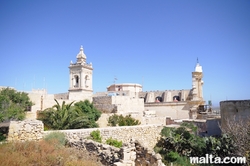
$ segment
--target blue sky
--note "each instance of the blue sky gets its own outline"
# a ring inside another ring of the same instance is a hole
[[[114,82],[114,77],[118,77],[116,83],[136,83],[143,84],[143,91],[158,90],[164,90],[191,89],[192,85],[191,73],[195,68],[197,56],[204,72],[204,97],[206,101],[211,99],[216,106],[221,100],[250,99],[250,0],[244,0],[207,0],[202,1],[198,0],[158,0],[154,1],[142,0],[61,0],[35,0],[16,0],[1,0],[0,5],[0,64],[1,68],[0,77],[0,86],[12,86],[19,90],[29,91],[33,88],[47,88],[48,93],[56,93],[67,92],[69,85],[69,71],[68,67],[71,60],[75,62],[80,46],[83,45],[88,63],[92,62],[94,68],[93,75],[93,92],[106,91],[106,87]]]

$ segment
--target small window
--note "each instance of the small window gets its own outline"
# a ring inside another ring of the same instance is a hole
[[[173,101],[180,101],[180,97],[178,96],[174,96],[173,99]]]
[[[155,98],[155,102],[163,102],[163,101],[162,97],[159,96]]]

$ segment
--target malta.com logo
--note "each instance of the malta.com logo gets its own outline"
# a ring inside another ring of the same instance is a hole
[[[190,157],[190,163],[193,164],[245,164],[246,162],[246,157],[223,157],[225,158],[218,157],[214,157],[214,156],[210,154],[206,154],[205,157]]]

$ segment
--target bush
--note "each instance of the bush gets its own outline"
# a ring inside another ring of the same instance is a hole
[[[45,141],[50,143],[53,142],[57,144],[62,147],[63,146],[67,145],[66,144],[66,138],[64,133],[60,132],[52,132],[50,133],[44,137],[44,139]]]
[[[30,100],[27,93],[22,92],[18,92],[15,90],[11,88],[4,88],[0,90],[0,122],[12,120],[23,120],[25,117],[25,112],[29,110],[33,104]]]
[[[122,141],[119,141],[115,139],[112,139],[112,137],[106,140],[106,144],[119,148],[122,147],[123,144]]]
[[[0,132],[0,142],[3,141],[7,140],[6,139],[6,138],[5,134],[4,134]]]
[[[90,133],[91,139],[97,142],[102,143],[102,140],[101,135],[99,130],[94,130],[96,131],[93,131]]]
[[[108,125],[111,126],[115,126],[119,125],[120,126],[129,126],[140,125],[141,123],[140,121],[131,117],[131,115],[127,115],[124,117],[123,115],[119,115],[119,116],[115,114],[111,116],[110,116],[108,120]]]

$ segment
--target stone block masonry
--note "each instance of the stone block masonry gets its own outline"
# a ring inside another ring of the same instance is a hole
[[[27,120],[23,121],[11,121],[10,123],[8,136],[7,140],[10,141],[25,141],[38,140],[42,138],[44,133],[43,134],[44,126],[42,122],[43,121],[35,120]]]
[[[67,139],[71,142],[72,142],[85,139],[89,137],[91,132],[97,130],[99,130],[101,134],[102,138],[104,142],[108,139],[112,137],[114,139],[116,139],[123,142],[124,143],[129,143],[131,139],[137,140],[141,145],[148,148],[149,149],[153,149],[155,145],[160,138],[160,133],[163,127],[162,125],[141,125],[137,126],[127,126],[115,127],[99,128],[83,129],[65,130],[61,130],[59,131],[65,133]],[[45,131],[45,133],[49,133],[51,131]]]

